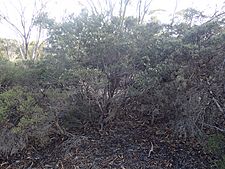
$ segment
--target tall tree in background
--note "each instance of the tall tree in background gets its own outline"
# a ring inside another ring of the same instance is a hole
[[[152,13],[150,10],[150,7],[153,1],[154,0],[136,0],[138,1],[132,0],[102,0],[101,2],[98,0],[87,0],[83,2],[79,1],[80,5],[90,10],[91,14],[96,15],[102,15],[111,19],[112,19],[116,16],[119,16],[120,20],[120,27],[122,28],[124,25],[125,19],[127,15],[127,11],[130,9],[133,10],[133,7],[136,6],[136,13],[133,13],[133,16],[137,16],[137,21],[139,24],[143,23],[146,18],[147,15],[151,15]],[[154,10],[153,13],[159,11],[160,10]],[[87,2],[86,6],[85,3],[85,2]]]
[[[19,21],[18,23],[11,17],[7,14],[2,11],[0,11],[0,18],[2,22],[7,24],[13,29],[20,39],[22,43],[21,42],[20,50],[21,58],[25,60],[30,59],[34,60],[37,59],[37,51],[40,44],[40,38],[43,31],[42,30],[41,24],[40,22],[36,22],[36,20],[44,11],[46,4],[41,1],[36,0],[33,2],[33,6],[32,9],[28,9],[24,3],[26,2],[22,1],[19,1],[18,6],[15,6],[11,3],[10,5],[14,7],[18,15],[18,17],[17,15]],[[31,39],[32,34],[36,34],[35,43],[33,46],[32,52],[29,53],[29,46],[32,40]],[[38,31],[34,32],[35,28]]]
[[[144,20],[146,15],[147,15],[150,10],[150,6],[153,0],[146,0],[142,1],[144,0],[139,0],[137,4],[137,10],[138,16],[137,15],[138,20],[138,23],[143,23]]]

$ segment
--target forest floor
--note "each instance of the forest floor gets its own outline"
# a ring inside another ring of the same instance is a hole
[[[73,132],[73,136],[65,138],[59,137],[53,138],[53,142],[43,149],[39,149],[31,148],[16,156],[10,157],[7,159],[0,159],[0,168],[3,169],[206,169],[215,168],[213,156],[205,152],[202,145],[198,143],[198,141],[194,139],[185,140],[181,139],[177,139],[173,137],[172,133],[168,128],[160,126],[151,127],[143,122],[134,124],[134,123],[130,121],[116,122],[110,127],[106,127],[103,131],[87,130],[84,132]]]

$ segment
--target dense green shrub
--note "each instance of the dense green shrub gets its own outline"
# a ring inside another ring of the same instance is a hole
[[[40,144],[44,144],[49,134],[50,122],[53,121],[44,109],[39,104],[36,99],[36,94],[31,93],[27,89],[17,86],[5,91],[0,94],[0,125],[1,127],[0,132],[1,136],[0,147],[0,153],[15,153],[25,147],[29,140],[36,140],[36,143]],[[8,134],[3,134],[8,131]],[[9,142],[6,140],[10,140]]]
[[[218,161],[216,161],[216,166],[220,169],[224,169],[225,167],[225,155],[223,155],[221,159]]]
[[[0,94],[0,100],[1,120],[2,124],[9,125],[13,127],[12,129],[15,131],[19,132],[25,129],[26,128],[30,128],[30,126],[35,126],[35,124],[39,122],[44,114],[43,110],[37,103],[32,93],[27,92],[27,91],[20,87],[15,87],[11,89]],[[9,124],[6,123],[11,123]]]
[[[221,154],[225,153],[225,139],[224,135],[220,134],[212,134],[214,135],[210,135],[207,142],[207,149],[212,153],[214,153],[218,155],[223,155]]]
[[[223,134],[214,134],[210,135],[207,141],[206,148],[209,152],[213,153],[214,155],[220,158],[220,159],[215,162],[217,167],[220,169],[223,169],[225,166],[225,138]]]

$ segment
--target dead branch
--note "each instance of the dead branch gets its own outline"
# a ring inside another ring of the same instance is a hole
[[[151,147],[148,154],[148,157],[150,157],[152,152],[153,152],[153,143],[151,141]]]
[[[215,129],[221,132],[225,132],[225,129],[222,129],[216,126],[205,123],[202,123],[202,125]]]
[[[221,113],[224,113],[224,111],[222,107],[219,103],[217,99],[214,97],[212,97],[212,99]],[[212,96],[213,94],[213,92],[211,91],[209,91]]]
[[[143,1],[141,0],[139,0],[137,4],[138,21],[139,24],[142,24],[145,18],[145,17],[149,11],[150,7],[151,4],[153,0],[145,0],[143,5]]]
[[[222,107],[220,105],[218,101],[213,97],[213,100],[216,105],[220,111],[221,112],[223,113],[224,112]]]

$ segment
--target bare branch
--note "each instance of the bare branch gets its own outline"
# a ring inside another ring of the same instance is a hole
[[[172,26],[174,22],[175,18],[175,14],[178,6],[178,0],[176,0],[175,7],[173,12],[171,24],[170,25]]]
[[[216,105],[220,111],[221,112],[223,113],[224,112],[222,107],[220,105],[218,101],[213,97],[213,100]]]
[[[137,4],[138,16],[138,24],[140,22],[141,18],[141,12],[142,0],[139,0]]]
[[[225,12],[222,12],[218,14],[217,10],[210,18],[209,20],[204,23],[206,24],[216,19],[218,19],[225,16]]]
[[[150,0],[147,4],[147,1],[145,1],[144,10],[141,20],[141,23],[143,23],[144,19],[150,8],[150,6],[153,0]]]
[[[35,27],[35,23],[36,19],[43,11],[46,6],[47,2],[43,3],[41,2],[39,9],[38,9],[37,5],[37,1],[35,0],[33,6],[33,10],[29,20],[25,17],[28,16],[25,14],[26,10],[26,9],[25,5],[24,7],[21,1],[19,0],[19,9],[14,6],[13,6],[18,13],[20,22],[19,24],[15,24],[14,22],[4,15],[0,13],[0,18],[2,18],[8,25],[12,27],[12,28],[19,36],[22,42],[20,49],[20,52],[23,59],[27,59],[30,41],[31,36],[33,28]],[[36,53],[37,47],[39,44],[40,35],[39,34],[41,34],[41,29],[38,29],[38,35],[37,43],[34,47],[31,58],[35,57],[32,55],[36,54]],[[12,3],[11,5],[13,5]]]
[[[143,5],[143,1],[141,0],[139,0],[137,4],[138,19],[138,23],[140,24],[143,23],[144,20],[146,15],[147,15],[150,9],[150,6],[153,0],[145,0]]]
[[[153,152],[153,143],[151,141],[151,147],[148,154],[148,157],[150,157],[152,152]]]
[[[112,19],[113,13],[116,5],[115,1],[113,5],[112,0],[106,0],[106,5],[108,5],[108,9],[109,7],[108,12],[108,13]]]
[[[97,1],[100,8],[101,14],[103,13],[103,9],[101,4],[99,0]]]
[[[96,6],[93,1],[94,0],[87,0],[88,3],[92,10],[92,12],[94,15],[98,15],[99,13]]]
[[[216,126],[205,123],[202,123],[203,125],[208,127],[213,128],[221,132],[225,132],[225,129],[220,128]]]
[[[123,14],[119,17],[121,17],[121,28],[122,28],[124,21],[127,9],[128,3],[129,5],[130,0],[124,0],[124,7],[123,4],[123,0],[121,0],[121,14]]]
[[[23,34],[15,24],[10,21],[7,17],[1,14],[0,13],[0,18],[7,22],[12,28],[14,28],[21,38],[22,36],[23,38]]]
[[[212,91],[209,91],[212,96],[213,96],[212,99],[216,105],[218,109],[219,109],[221,113],[224,113],[224,111],[222,107],[219,103],[219,101],[212,95],[214,95]]]

